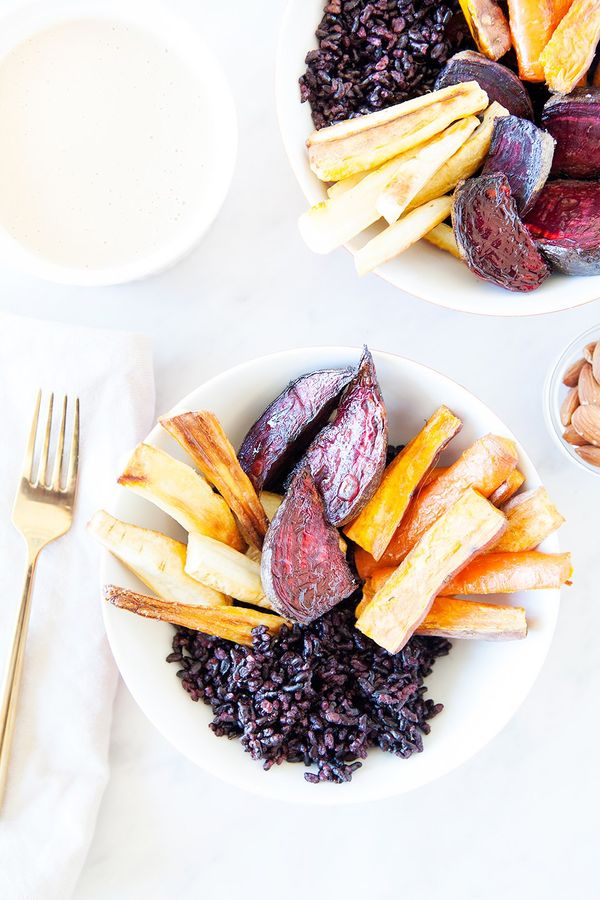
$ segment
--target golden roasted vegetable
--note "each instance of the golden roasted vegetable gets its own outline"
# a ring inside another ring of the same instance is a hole
[[[540,60],[547,85],[553,91],[559,93],[570,93],[591,66],[600,37],[600,3],[596,0],[574,0],[541,53]]]
[[[518,553],[494,552],[483,554],[477,557],[445,586],[444,593],[467,595],[482,595],[544,589],[557,589],[570,580],[572,572],[570,553],[560,554],[545,554],[535,551]]]
[[[104,511],[98,511],[88,525],[90,532],[149,588],[161,598],[208,607],[231,605],[231,598],[196,581],[185,573],[186,545],[163,534],[121,521]]]
[[[137,446],[124,471],[118,480],[119,484],[130,489],[140,496],[152,502],[174,519],[188,532],[197,532],[219,540],[238,550],[245,550],[245,545],[231,511],[223,499],[213,491],[204,478],[187,465],[154,446],[142,443]]]
[[[166,622],[225,639],[237,643],[251,646],[253,642],[252,630],[261,625],[266,626],[272,634],[277,634],[284,624],[290,624],[283,618],[260,611],[237,607],[204,608],[175,601],[167,601],[154,598],[111,585],[107,585],[104,590],[104,599],[115,606],[143,617]]]
[[[443,223],[441,223],[424,235],[424,240],[442,250],[449,253],[458,259],[462,260],[456,241],[452,227]]]
[[[452,639],[509,640],[524,639],[527,635],[527,623],[525,609],[521,607],[503,606],[444,596],[436,597],[426,617],[416,631],[419,635],[444,637]]]
[[[488,499],[497,506],[501,506],[511,498],[521,487],[524,483],[525,477],[516,467],[508,476],[506,480],[490,495]]]
[[[180,444],[190,455],[195,464],[205,477],[220,493],[235,516],[243,536],[248,542],[260,549],[268,526],[267,517],[253,486],[239,464],[236,453],[228,439],[217,417],[211,412],[201,411],[181,414],[171,418],[163,417],[159,422]]]
[[[499,4],[493,0],[458,0],[474,40],[479,50],[490,59],[497,60],[506,54],[511,46],[511,36],[509,26],[505,16]]]
[[[421,431],[411,440],[386,469],[381,482],[375,494],[354,522],[345,528],[346,536],[372,554],[376,560],[380,559],[407,509],[413,495],[443,450],[462,427],[462,422],[447,407],[442,406],[432,416]]]
[[[476,554],[497,541],[506,526],[506,520],[502,513],[474,490],[468,488],[453,506],[444,513],[427,531],[396,570],[362,610],[356,624],[357,628],[391,653],[398,653],[425,618],[434,600],[454,574],[466,565]]]
[[[495,119],[509,115],[508,110],[495,100],[486,110],[479,126],[457,152],[447,161],[440,168],[427,184],[408,205],[409,210],[442,196],[453,190],[461,180],[471,177],[481,168],[489,151]]]
[[[187,574],[199,582],[245,603],[261,606],[270,607],[263,590],[260,574],[260,564],[247,556],[211,538],[196,533],[189,536],[185,569]]]
[[[414,498],[401,523],[380,560],[376,561],[371,555],[360,549],[356,551],[355,560],[360,577],[367,578],[377,568],[399,563],[434,522],[453,505],[465,490],[471,487],[487,497],[505,480],[518,463],[517,449],[514,442],[504,437],[489,434],[481,438],[463,453],[455,463],[425,488]]]
[[[481,112],[488,104],[487,95],[474,81],[450,86],[374,113],[349,119],[314,132],[307,141],[310,167],[317,177],[326,182],[341,180],[360,172],[378,167],[387,161],[429,140],[457,120]]]
[[[519,75],[523,81],[539,82],[544,80],[544,73],[540,57],[552,34],[555,23],[555,14],[553,0],[508,0],[510,27],[518,63]]]
[[[494,549],[496,551],[519,552],[535,549],[547,537],[564,523],[564,519],[552,502],[546,488],[540,487],[534,490],[527,491],[514,497],[502,507],[502,511],[508,518],[508,528]]]
[[[449,216],[452,206],[452,197],[440,197],[425,204],[409,212],[393,225],[389,226],[365,244],[355,255],[355,261],[356,269],[359,275],[364,275],[381,265],[398,256]]]

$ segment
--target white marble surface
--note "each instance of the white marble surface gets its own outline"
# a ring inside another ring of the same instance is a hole
[[[7,271],[0,272],[0,305],[14,312],[93,325],[142,330],[154,338],[159,412],[167,408],[201,381],[236,362],[278,349],[314,343],[363,343],[412,357],[441,370],[473,390],[505,420],[527,447],[568,522],[562,533],[563,545],[574,550],[577,583],[565,595],[555,643],[535,688],[509,727],[469,764],[438,782],[409,795],[365,807],[316,810],[263,801],[217,782],[178,756],[142,716],[123,687],[118,692],[111,746],[112,773],[91,851],[75,896],[76,900],[161,900],[178,896],[306,897],[391,897],[420,894],[457,900],[504,900],[506,896],[542,900],[589,897],[597,890],[595,867],[600,799],[598,768],[600,670],[598,666],[600,482],[564,460],[545,431],[541,401],[544,378],[553,359],[569,340],[600,319],[600,303],[565,314],[511,321],[458,315],[404,296],[374,277],[359,281],[344,250],[326,259],[309,254],[298,237],[295,222],[304,202],[287,165],[278,134],[273,102],[274,53],[281,2],[211,4],[194,0],[168,0],[171,7],[199,23],[228,67],[238,107],[241,135],[238,166],[230,196],[215,226],[194,255],[167,274],[132,286],[88,291],[46,285]]]

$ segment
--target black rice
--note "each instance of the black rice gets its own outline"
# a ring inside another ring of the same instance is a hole
[[[424,678],[430,673],[437,657],[448,654],[451,645],[446,639],[413,637],[400,653],[391,655],[355,629],[354,601],[344,602],[308,626],[283,627],[278,637],[272,637],[264,627],[255,628],[253,647],[247,647],[178,627],[168,661],[178,663],[182,685],[194,701],[200,700],[211,706],[214,716],[210,726],[217,736],[239,737],[245,750],[267,770],[285,761],[302,763],[307,767],[317,767],[303,776],[310,782],[349,782],[372,746],[405,758],[423,749],[422,735],[430,732],[429,720],[441,711],[442,705],[425,698]]]
[[[300,79],[301,101],[310,103],[314,125],[317,129],[345,119],[375,111],[420,95],[432,89],[437,74],[447,60],[464,46],[471,43],[466,24],[457,0],[370,0],[331,0],[325,5],[324,14],[316,33],[319,48],[308,52],[306,57],[307,71]]]

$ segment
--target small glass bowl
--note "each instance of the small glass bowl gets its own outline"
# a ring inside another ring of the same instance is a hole
[[[575,451],[575,447],[563,440],[562,435],[565,430],[560,420],[560,406],[569,389],[563,384],[562,379],[565,372],[571,365],[583,357],[583,351],[586,345],[600,340],[600,325],[596,325],[574,339],[560,356],[550,371],[545,385],[544,396],[544,413],[547,426],[556,443],[562,451],[569,459],[596,476],[600,476],[600,467],[591,465],[582,459]]]

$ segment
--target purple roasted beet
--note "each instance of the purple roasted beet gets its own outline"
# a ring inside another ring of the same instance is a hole
[[[537,127],[532,121],[511,115],[507,117],[503,117],[495,119],[490,150],[482,174],[487,175],[503,173],[507,178],[521,217],[531,208],[549,176],[554,152],[554,140],[551,135]]]
[[[544,106],[541,120],[543,125],[554,138],[556,143],[551,173],[576,178],[600,178],[600,88],[577,88],[567,95],[553,95]]]
[[[513,115],[528,119],[533,119],[533,110],[531,100],[525,86],[513,72],[501,63],[490,60],[482,54],[472,50],[464,50],[454,55],[446,64],[439,74],[435,83],[435,90],[451,85],[475,80],[488,95],[490,103],[497,101]]]
[[[533,290],[540,286],[549,274],[549,269],[529,233],[520,220],[507,178],[500,174],[468,179],[457,186],[454,196],[452,218],[456,240],[462,257],[473,272],[485,280],[512,291],[524,292]]]
[[[526,227],[540,249],[556,270],[568,275],[600,275],[600,181],[579,181],[566,179],[548,182],[540,194],[535,205],[525,220]]]
[[[340,546],[340,537],[337,529],[326,521],[323,500],[307,466],[296,471],[289,489],[268,530],[263,547],[261,563],[261,578],[266,595],[276,611],[296,622],[308,624],[354,592],[358,586]]]
[[[327,519],[333,525],[340,526],[354,519],[372,497],[380,482],[385,466],[388,438],[387,415],[380,390],[372,357],[365,347],[356,375],[348,387],[339,406],[335,419],[318,434],[302,459],[300,465],[309,467],[324,500]]]
[[[258,492],[271,484],[281,475],[285,467],[302,453],[328,420],[342,391],[352,378],[355,370],[349,368],[318,371],[304,375],[292,382],[267,408],[246,435],[238,454],[239,462]]]

